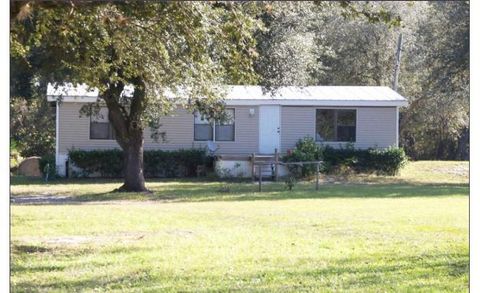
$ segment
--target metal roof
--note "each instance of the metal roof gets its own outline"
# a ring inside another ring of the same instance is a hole
[[[371,101],[375,100],[388,101],[403,101],[406,99],[393,90],[388,87],[374,86],[308,86],[304,87],[288,86],[278,88],[273,94],[269,92],[264,93],[261,86],[231,86],[231,90],[228,94],[228,99],[254,99],[305,100],[366,100]]]
[[[260,104],[304,105],[323,105],[328,106],[332,105],[347,106],[406,106],[407,102],[405,98],[389,87],[379,86],[308,86],[304,87],[290,86],[280,87],[272,92],[265,91],[261,86],[226,86],[226,90],[227,94],[225,98],[227,104],[253,105]],[[61,96],[64,101],[77,102],[95,102],[98,96],[98,89],[89,89],[85,84],[74,86],[71,83],[64,86],[54,86],[49,84],[47,90],[47,97],[49,101],[55,101]],[[126,87],[124,94],[130,97],[134,89],[131,87]]]

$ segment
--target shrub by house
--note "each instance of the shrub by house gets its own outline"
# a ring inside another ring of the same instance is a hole
[[[322,171],[328,173],[339,171],[351,170],[358,173],[372,173],[388,175],[396,175],[405,164],[407,160],[406,154],[402,148],[396,147],[390,147],[382,149],[376,149],[372,148],[364,149],[355,149],[351,144],[347,144],[345,147],[336,149],[327,145],[318,145],[312,137],[305,137],[297,142],[295,148],[289,151],[282,159],[286,162],[295,162],[321,160],[324,162]],[[289,170],[296,175],[301,177],[312,175],[315,171],[314,166],[305,166],[301,167],[293,166]]]
[[[195,176],[196,172],[198,166],[209,164],[209,160],[204,149],[181,149],[173,151],[153,150],[144,151],[144,172],[146,177],[186,177]],[[75,176],[85,176],[98,175],[102,177],[122,177],[124,171],[123,152],[117,149],[109,150],[97,150],[87,151],[86,150],[69,150],[69,162],[81,170]]]

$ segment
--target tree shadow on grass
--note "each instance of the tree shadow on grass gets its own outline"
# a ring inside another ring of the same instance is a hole
[[[118,182],[120,184],[122,179],[116,178],[107,179],[105,178],[59,178],[51,179],[47,182],[42,178],[37,177],[15,176],[10,176],[10,186],[25,185],[52,185],[75,184],[95,184],[114,183]]]
[[[60,246],[43,244],[26,244],[15,241],[12,245],[12,263],[11,267],[12,281],[12,290],[16,292],[35,292],[40,291],[44,292],[51,291],[71,292],[97,290],[121,290],[127,288],[138,288],[151,283],[150,268],[146,266],[133,266],[127,263],[126,268],[118,267],[118,262],[110,259],[112,255],[121,254],[127,255],[133,251],[138,252],[147,248],[127,246],[121,246],[111,247],[107,245],[94,249],[80,245],[64,245]],[[110,266],[121,271],[109,273],[103,269],[100,274],[89,274],[85,267],[90,267],[94,270],[103,267]],[[87,257],[88,261],[78,261],[88,256],[97,255],[96,259]],[[25,275],[30,276],[40,275],[40,278],[24,278]],[[74,275],[70,273],[78,269],[79,273]],[[22,279],[17,282],[16,278]],[[104,258],[101,256],[109,256]]]
[[[10,186],[31,185],[61,185],[76,184],[80,185],[99,184],[118,184],[119,186],[123,184],[123,178],[57,178],[51,179],[47,182],[45,182],[44,178],[35,177],[19,176],[10,176]],[[203,183],[230,182],[226,180],[214,180],[204,177],[188,177],[186,178],[146,178],[146,183],[176,183],[174,182],[181,183],[185,182],[188,183],[192,182],[199,183]],[[241,183],[250,182],[250,179],[236,179],[231,181],[237,183]]]
[[[429,290],[451,291],[459,287],[468,288],[468,281],[462,284],[463,278],[468,277],[469,271],[469,253],[459,254],[438,253],[425,255],[395,256],[379,259],[375,257],[349,258],[335,259],[327,261],[314,258],[296,259],[302,263],[309,263],[311,267],[318,263],[319,269],[295,270],[287,268],[262,270],[255,274],[238,276],[246,285],[241,289],[246,291],[257,290],[267,280],[274,280],[274,283],[270,289],[284,291],[303,291],[307,288],[315,288],[325,290],[341,290],[396,291],[400,288],[416,291],[424,290],[426,281],[431,286]],[[289,285],[282,285],[282,281],[275,281],[277,275]],[[269,263],[277,260],[263,260]],[[255,279],[255,286],[251,283]]]
[[[283,184],[279,183],[264,184],[262,192],[258,192],[258,185],[248,183],[238,183],[230,184],[227,188],[223,187],[221,182],[202,184],[190,181],[177,184],[152,188],[152,193],[117,192],[95,193],[59,198],[54,195],[44,198],[12,196],[13,202],[17,204],[33,204],[44,205],[67,204],[84,204],[100,202],[104,203],[122,201],[155,202],[195,202],[218,201],[244,201],[267,200],[314,199],[343,198],[396,198],[421,197],[468,196],[469,192],[469,185],[448,183],[438,184],[419,184],[407,183],[385,184],[322,184],[319,189],[315,191],[315,184],[309,183],[298,184],[292,191],[286,190]]]
[[[390,258],[387,262],[377,263],[377,260],[366,257],[361,259],[356,259],[346,258],[332,263],[325,267],[313,270],[296,272],[288,272],[285,274],[294,279],[308,278],[315,279],[321,277],[331,281],[326,282],[326,286],[339,285],[344,290],[353,289],[364,289],[371,288],[393,290],[403,286],[416,290],[424,289],[424,280],[436,280],[439,276],[445,280],[440,281],[429,289],[444,290],[451,289],[445,279],[450,279],[462,278],[462,276],[468,276],[469,268],[469,261],[468,254],[463,255],[443,254],[430,254],[422,257],[414,256],[394,257]],[[466,282],[463,287],[467,288],[468,284]],[[339,278],[343,280],[340,284],[338,282]],[[346,276],[345,280],[341,276]]]
[[[316,258],[285,258],[286,267],[270,266],[271,263],[278,263],[279,259],[264,259],[258,263],[254,272],[247,274],[234,270],[224,273],[197,274],[189,269],[175,272],[171,271],[164,271],[146,266],[134,268],[129,268],[128,272],[115,273],[92,276],[78,276],[74,278],[47,278],[39,282],[35,280],[28,280],[14,283],[13,289],[17,291],[78,290],[146,290],[189,291],[204,292],[217,290],[222,291],[248,291],[269,290],[278,291],[317,290],[368,290],[379,291],[411,290],[416,291],[425,289],[425,284],[429,284],[429,290],[451,291],[468,288],[468,284],[469,258],[467,253],[436,254],[399,256],[393,255],[380,258],[373,256],[333,259],[328,260]],[[21,273],[44,273],[44,270],[28,269]],[[173,283],[164,284],[166,280],[173,279],[177,280]],[[305,269],[301,264],[294,265],[295,262],[308,264]]]
[[[37,281],[37,280],[15,282],[12,287],[13,291],[17,292],[50,292],[48,291],[62,292],[97,291],[124,290],[128,288],[135,288],[140,289],[153,283],[150,276],[150,269],[138,269],[136,270],[128,271],[122,274],[113,276],[105,275],[83,277],[79,276],[72,278],[58,279]]]

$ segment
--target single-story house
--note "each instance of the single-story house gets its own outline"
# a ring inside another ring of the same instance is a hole
[[[230,120],[220,124],[208,122],[201,117],[180,108],[170,116],[162,118],[161,126],[166,135],[166,139],[156,141],[151,138],[149,128],[145,134],[145,150],[154,149],[168,150],[203,147],[215,145],[222,167],[247,176],[252,175],[249,158],[253,153],[262,154],[284,153],[293,148],[298,140],[307,136],[314,138],[320,144],[339,147],[348,143],[357,148],[385,148],[398,145],[399,123],[399,107],[408,105],[406,99],[390,88],[377,86],[315,86],[299,87],[289,86],[280,88],[273,94],[263,92],[261,86],[228,86],[225,100]],[[59,175],[65,175],[69,148],[82,149],[86,150],[119,148],[108,121],[107,109],[102,109],[104,117],[80,117],[79,110],[86,103],[96,103],[98,92],[87,90],[81,86],[62,90],[49,86],[47,95],[48,101],[56,102],[56,164]],[[61,94],[61,102],[57,101]]]

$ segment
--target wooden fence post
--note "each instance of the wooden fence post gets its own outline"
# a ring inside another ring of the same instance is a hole
[[[259,165],[259,169],[258,167],[259,173],[259,192],[262,192],[262,165]]]
[[[318,192],[319,188],[319,164],[317,161],[316,168],[316,189]]]
[[[277,181],[278,181],[278,175],[279,171],[278,173],[279,163],[279,154],[277,148],[275,148],[275,161],[274,180]]]
[[[251,164],[252,164],[251,168],[252,178],[252,183],[256,182],[255,181],[255,153],[252,153]]]

